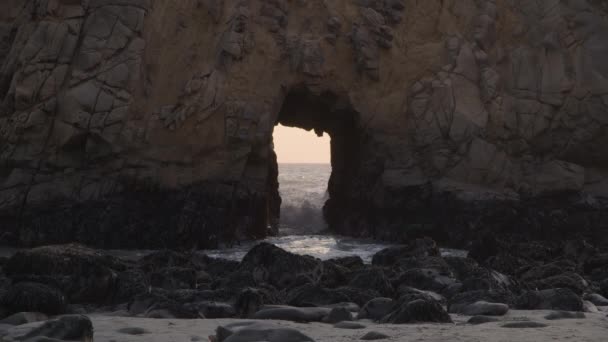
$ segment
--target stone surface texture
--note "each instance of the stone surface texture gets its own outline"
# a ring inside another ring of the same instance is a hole
[[[0,3],[0,240],[17,246],[74,240],[105,247],[211,246],[222,240],[263,237],[278,215],[277,165],[272,143],[273,128],[278,122],[332,136],[332,173],[325,215],[332,230],[355,235],[393,236],[429,224],[440,230],[478,229],[478,222],[450,215],[463,207],[487,211],[491,203],[508,203],[504,215],[517,219],[531,214],[534,219],[507,224],[527,229],[553,222],[555,227],[572,227],[577,212],[600,213],[608,187],[608,2],[597,0],[284,0],[5,0]],[[550,194],[552,201],[537,201]]]

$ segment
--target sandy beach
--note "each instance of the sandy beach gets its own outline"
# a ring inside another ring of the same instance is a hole
[[[455,324],[377,324],[366,321],[361,321],[367,328],[352,330],[336,328],[329,324],[317,323],[302,324],[284,321],[271,321],[278,325],[297,329],[319,342],[338,342],[357,341],[368,331],[378,331],[391,337],[382,341],[475,342],[511,342],[515,341],[522,342],[558,341],[595,342],[605,341],[608,336],[608,319],[605,312],[595,313],[586,313],[586,319],[547,320],[543,318],[552,311],[532,311],[512,310],[497,322],[478,325],[467,324],[468,316],[452,315]],[[207,320],[150,319],[140,318],[98,316],[91,316],[95,330],[94,341],[99,342],[134,342],[207,341],[209,335],[213,335],[216,327],[244,320],[227,319]],[[546,324],[546,328],[505,328],[501,326],[507,322],[528,320]],[[141,328],[147,332],[138,336],[118,332],[124,328]]]

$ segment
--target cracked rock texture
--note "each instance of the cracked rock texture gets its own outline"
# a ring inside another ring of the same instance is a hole
[[[207,246],[225,240],[264,236],[278,216],[277,167],[272,145],[272,129],[277,122],[331,135],[333,172],[324,214],[334,231],[357,235],[394,236],[430,227],[441,236],[502,225],[525,231],[542,226],[596,230],[604,223],[594,219],[579,220],[579,213],[602,216],[608,184],[608,2],[598,0],[180,0],[2,0],[0,10],[0,242],[25,245],[75,240],[108,247]]]

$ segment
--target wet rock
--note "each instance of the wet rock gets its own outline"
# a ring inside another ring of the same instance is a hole
[[[476,316],[480,315],[487,316],[502,316],[506,314],[509,310],[509,306],[505,304],[499,303],[491,303],[483,301],[479,301],[472,304],[465,306],[460,313],[465,315],[472,316]]]
[[[493,303],[503,303],[508,304],[512,303],[514,299],[512,294],[507,292],[495,291],[477,290],[479,291],[473,291],[463,292],[456,295],[449,299],[448,308],[449,312],[454,313],[462,312],[466,307],[477,302],[482,301]]]
[[[450,286],[456,283],[456,280],[452,278],[449,274],[443,274],[434,269],[411,269],[401,274],[396,282],[400,284],[423,290],[427,290],[440,293]]]
[[[379,340],[391,338],[387,335],[379,332],[374,331],[370,331],[361,337],[360,340],[364,340],[368,341],[372,340]]]
[[[331,310],[326,308],[315,308],[311,307],[303,308],[283,306],[274,308],[263,309],[254,314],[252,318],[257,319],[283,320],[297,322],[322,322],[325,317],[328,316]]]
[[[514,328],[518,329],[535,328],[541,328],[548,327],[548,325],[543,323],[536,322],[530,321],[523,321],[519,322],[513,322],[507,323],[502,325],[503,328]]]
[[[359,256],[348,256],[346,257],[338,258],[327,260],[330,262],[332,262],[338,265],[346,268],[352,271],[357,270],[364,267],[365,266],[363,261],[361,257]]]
[[[130,301],[127,308],[130,314],[136,316],[142,316],[150,318],[178,318],[191,319],[203,317],[196,307],[190,304],[198,300],[204,300],[200,298],[195,298],[194,294],[187,298],[179,298],[179,294],[174,294],[158,289],[138,295]]]
[[[429,300],[433,300],[443,305],[447,303],[446,298],[439,294],[431,291],[427,291],[421,290],[407,286],[401,286],[398,291],[398,299],[400,300],[411,301],[419,299]]]
[[[323,320],[324,323],[327,323],[332,324],[341,322],[346,321],[351,321],[353,320],[353,316],[351,312],[347,309],[343,307],[336,307],[338,308],[333,308],[329,313]]]
[[[324,306],[346,302],[352,302],[362,306],[368,301],[381,295],[375,291],[348,287],[342,287],[334,289],[328,289],[316,285],[308,284],[294,289],[289,292],[287,303],[293,306]]]
[[[137,295],[145,292],[149,289],[150,285],[149,277],[140,269],[129,269],[122,272],[118,273],[115,284],[115,288],[109,302],[116,303],[126,303],[133,299]]]
[[[67,308],[65,297],[59,290],[39,283],[25,282],[12,285],[0,300],[0,303],[7,309],[9,313],[28,312],[39,312],[51,315],[56,315],[65,313]]]
[[[389,314],[394,304],[394,300],[390,298],[374,298],[366,303],[360,311],[359,310],[358,319],[370,319],[376,321],[381,319]]]
[[[228,303],[203,301],[186,306],[191,307],[196,309],[204,318],[210,319],[231,318],[236,316],[236,311],[234,307]]]
[[[372,259],[372,264],[376,266],[381,266],[390,267],[403,258],[436,256],[440,256],[440,252],[435,242],[430,239],[417,239],[404,246],[387,248],[375,254]]]
[[[355,272],[352,276],[352,278],[348,285],[351,287],[363,289],[371,289],[376,291],[382,295],[382,296],[389,297],[393,295],[394,290],[389,280],[386,276],[383,270],[378,268],[369,268],[371,269],[362,270]]]
[[[358,323],[354,322],[350,322],[342,321],[344,322],[340,322],[333,325],[334,328],[343,329],[356,330],[361,329],[365,329],[366,327],[365,325]]]
[[[569,289],[546,289],[548,290],[534,291],[528,291],[516,299],[515,307],[519,309],[540,310],[553,310],[576,311],[583,311],[583,300],[575,293]]]
[[[434,301],[424,300],[415,300],[415,301],[404,303],[399,303],[394,307],[392,312],[382,319],[382,323],[402,324],[407,323],[423,323],[427,322],[442,323],[451,323],[452,319],[442,306],[438,303]]]
[[[592,303],[597,306],[608,306],[608,299],[601,295],[596,293],[590,293],[592,294],[587,294],[582,298]]]
[[[235,305],[236,314],[241,318],[248,318],[253,316],[259,310],[261,306],[265,304],[264,296],[260,290],[251,288],[246,288],[240,292],[236,300]]]
[[[150,284],[155,287],[162,288],[168,290],[191,289],[196,287],[196,272],[194,269],[181,267],[165,267],[153,272],[150,276]]]
[[[241,322],[219,327],[216,331],[216,342],[255,342],[259,341],[276,342],[282,342],[286,341],[295,342],[314,342],[313,339],[294,329],[290,328],[286,328],[278,325],[262,322]]]
[[[94,303],[102,302],[112,295],[118,271],[124,270],[125,266],[120,260],[106,255],[100,252],[80,245],[70,244],[34,248],[29,250],[19,251],[8,260],[4,271],[12,278],[43,279],[45,284],[59,287],[69,298],[70,302],[77,303],[85,302]]]
[[[65,315],[52,320],[46,321],[34,327],[29,331],[25,332],[19,327],[13,331],[9,331],[9,335],[19,341],[37,340],[35,338],[42,338],[53,339],[52,341],[62,340],[75,341],[93,341],[93,325],[91,321],[88,317],[81,315]]]
[[[571,319],[582,319],[586,318],[585,314],[581,312],[558,311],[557,311],[550,313],[544,317],[547,320],[552,320]]]
[[[532,288],[540,289],[567,288],[579,295],[582,295],[588,287],[589,285],[585,279],[577,273],[571,272],[566,272],[561,274],[553,276],[537,281],[529,282],[529,286]]]
[[[585,300],[583,300],[583,311],[589,313],[599,313],[600,311],[597,307],[596,305],[589,301]]]
[[[298,255],[285,251],[274,245],[265,242],[257,245],[250,250],[243,259],[238,269],[253,274],[256,282],[267,282],[280,289],[290,288],[302,284],[304,279],[310,282],[320,281],[323,274],[323,267],[320,260],[307,256]]]
[[[12,315],[1,320],[0,319],[0,324],[16,325],[20,325],[35,322],[43,321],[48,320],[48,316],[45,314],[37,312],[21,312]]]
[[[495,317],[481,316],[473,316],[466,322],[473,325],[477,325],[494,322],[498,322],[500,320],[499,319]]]

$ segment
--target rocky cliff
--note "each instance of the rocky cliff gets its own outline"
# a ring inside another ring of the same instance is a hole
[[[605,226],[602,198],[608,193],[608,4],[601,0],[177,0],[3,0],[0,8],[0,239],[7,243],[27,245],[74,240],[109,247],[207,246],[222,240],[264,236],[278,216],[277,167],[272,145],[272,129],[278,122],[331,135],[333,168],[325,214],[331,228],[341,233],[386,236],[421,230],[433,235],[465,236],[489,225],[517,231],[576,228],[596,231]]]

